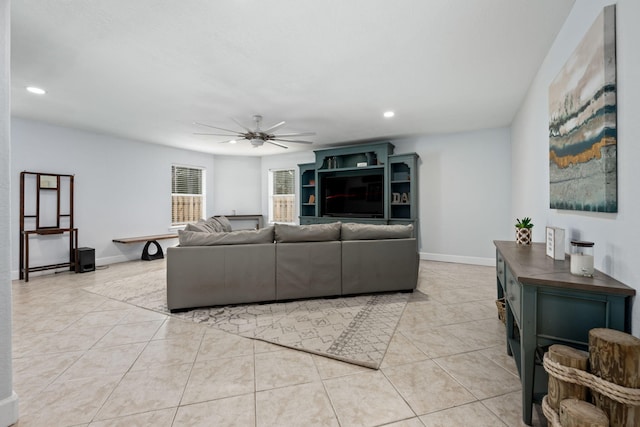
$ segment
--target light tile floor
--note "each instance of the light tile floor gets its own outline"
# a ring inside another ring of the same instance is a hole
[[[521,426],[521,390],[514,362],[505,352],[504,326],[498,321],[495,303],[495,270],[491,267],[421,261],[419,292],[414,293],[399,323],[380,370],[373,370],[244,338],[89,293],[83,287],[166,268],[164,261],[140,261],[112,265],[94,272],[79,274],[65,273],[34,277],[28,282],[13,282],[13,348],[14,388],[20,398],[20,426],[379,426],[409,427],[440,426]],[[537,406],[534,412],[534,426],[547,426]]]

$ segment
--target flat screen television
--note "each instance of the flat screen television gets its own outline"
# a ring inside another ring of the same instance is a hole
[[[383,169],[373,171],[369,171],[365,174],[343,176],[345,175],[327,176],[322,178],[320,189],[321,193],[321,215],[333,217],[380,218],[384,218],[384,186]]]

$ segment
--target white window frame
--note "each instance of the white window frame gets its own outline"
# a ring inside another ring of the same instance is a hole
[[[296,188],[297,181],[295,168],[279,168],[277,169],[270,169],[268,172],[268,222],[271,224],[277,223],[288,224],[296,224],[296,219],[298,214],[297,209],[297,195]],[[274,195],[273,189],[274,185],[274,172],[291,171],[293,179],[293,193],[279,196],[288,196],[292,198],[292,216],[291,221],[276,221],[274,218]]]
[[[196,222],[202,218],[206,218],[206,168],[199,166],[180,164],[172,164],[171,167],[170,203],[171,209],[170,213],[171,221],[170,229],[178,229],[183,228],[188,223]],[[201,180],[200,184],[201,194],[173,193],[173,186],[174,168],[195,169],[201,171]],[[173,214],[174,202],[174,196],[201,196],[201,213],[200,218],[196,218],[192,221],[174,222]]]

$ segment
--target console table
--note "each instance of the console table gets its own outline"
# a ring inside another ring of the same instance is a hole
[[[34,272],[69,267],[70,270],[77,271],[78,261],[78,228],[51,228],[49,229],[27,230],[21,232],[22,236],[20,243],[20,264],[19,279],[29,282],[29,273]],[[58,263],[33,267],[30,267],[29,260],[29,242],[31,236],[60,235],[68,233],[69,243],[69,262]]]
[[[545,243],[534,243],[529,246],[518,245],[512,241],[494,241],[496,248],[497,296],[506,300],[506,341],[507,353],[514,356],[522,384],[522,418],[525,424],[531,425],[533,402],[539,402],[547,392],[547,376],[541,364],[541,357],[551,344],[563,344],[584,350],[588,350],[588,331],[593,328],[610,328],[630,333],[631,298],[636,291],[596,269],[593,277],[574,276],[570,272],[570,260],[568,256],[563,260],[555,260],[546,256]]]

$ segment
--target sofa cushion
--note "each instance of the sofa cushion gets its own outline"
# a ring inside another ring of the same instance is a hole
[[[229,232],[214,232],[208,233],[178,230],[180,246],[201,246],[224,245],[254,244],[259,243],[273,243],[274,227],[272,226],[256,230],[240,230]]]
[[[304,225],[275,224],[275,238],[276,242],[284,243],[305,242],[332,241],[340,239],[341,222],[334,222],[336,223]]]
[[[349,223],[344,223],[341,230],[342,240],[366,240],[410,238],[413,236],[413,224],[403,225],[379,225],[371,224]]]

